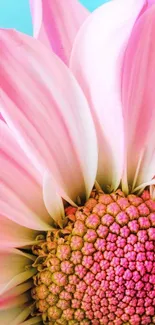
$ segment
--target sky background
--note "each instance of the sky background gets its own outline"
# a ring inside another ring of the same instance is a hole
[[[7,28],[14,28],[22,32],[32,35],[32,27],[30,14],[29,5],[29,0],[0,0],[0,27]],[[81,0],[80,2],[84,5],[91,11],[92,11],[99,6],[104,3],[110,1],[108,0]]]

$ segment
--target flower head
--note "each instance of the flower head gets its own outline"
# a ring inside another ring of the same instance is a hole
[[[0,247],[1,274],[0,289],[0,321],[5,325],[28,325],[34,324],[61,325],[151,325],[155,323],[155,188],[155,127],[154,89],[155,69],[155,2],[140,0],[116,0],[108,3],[89,15],[75,0],[70,12],[65,8],[71,5],[71,0],[51,3],[31,0],[35,39],[11,30],[0,30],[1,54],[1,113],[4,120],[0,120],[1,132],[1,167],[2,181],[0,189],[1,226]]]

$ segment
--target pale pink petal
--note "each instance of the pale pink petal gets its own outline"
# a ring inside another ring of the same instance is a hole
[[[154,3],[155,5],[155,0],[147,0],[149,6],[153,5]]]
[[[1,231],[0,238],[0,247],[18,247],[30,245],[35,243],[36,242],[35,239],[37,236],[38,232],[35,231],[24,227],[3,216],[0,216],[0,227]]]
[[[11,289],[24,282],[30,278],[34,275],[36,271],[35,269],[30,267],[33,262],[35,258],[31,255],[20,251],[16,249],[7,248],[5,249],[1,248],[0,251],[0,263],[1,267],[0,282],[0,295],[1,295],[10,289]],[[28,267],[26,269],[26,266],[30,266]]]
[[[155,30],[155,6],[152,6],[141,16],[135,25],[129,41],[124,60],[122,87],[122,98],[124,110],[127,156],[127,178],[130,185],[132,185],[133,189],[143,183],[151,181],[151,180],[155,174],[155,93],[154,89],[155,81],[155,44],[154,40]]]
[[[41,28],[42,22],[42,0],[29,0],[31,13],[32,13],[33,32],[33,36],[37,38],[39,34]]]
[[[40,39],[44,44],[50,48],[51,48],[51,46],[50,42],[48,38],[48,36],[45,30],[45,27],[42,21],[42,0],[30,0],[30,7],[32,16],[33,32],[33,36],[36,38]]]
[[[54,183],[52,176],[47,173],[45,173],[43,181],[43,196],[46,208],[47,208],[47,210],[52,217],[55,222],[60,226],[64,225],[63,224],[62,222],[64,215],[64,207],[63,202],[60,196],[56,193]]]
[[[0,311],[3,310],[10,308],[21,306],[23,304],[31,300],[30,291],[33,285],[33,281],[30,280],[26,282],[17,286],[16,287],[9,290],[0,296]]]
[[[1,150],[0,161],[1,176],[0,197],[0,208],[1,214],[26,227],[38,230],[45,230],[50,229],[49,223],[52,223],[52,220],[48,214],[43,201],[42,188],[41,181],[41,176],[33,166],[30,161],[25,155],[21,149],[16,141],[12,132],[4,122],[0,121],[0,146]],[[32,233],[30,230],[30,236],[32,239]],[[28,236],[28,229],[25,234]],[[24,234],[24,228],[22,233]],[[33,237],[34,239],[35,231]]]
[[[12,324],[13,320],[14,321],[13,325],[17,324],[24,325],[30,325],[35,324],[42,325],[41,319],[42,320],[41,316],[39,316],[33,317],[25,321],[24,320],[29,316],[30,312],[29,304],[32,304],[32,300],[31,296],[30,291],[33,285],[33,281],[28,281],[8,291],[4,294],[0,296],[0,321],[2,320],[3,320],[4,315],[7,316],[6,313],[11,315],[11,317],[9,318],[5,317],[5,321],[10,322],[5,324],[9,325]],[[18,312],[16,315],[15,309],[13,313],[13,308],[18,308]],[[1,321],[0,324],[4,325],[4,321],[2,324]]]
[[[30,293],[25,293],[18,296],[13,296],[4,298],[2,294],[2,297],[0,297],[0,314],[2,309],[3,310],[9,309],[11,308],[20,306],[29,301],[30,301],[31,298]]]
[[[49,170],[56,183],[59,190],[59,194],[65,198],[69,197],[74,201],[78,196],[84,197],[89,195],[95,180],[96,175],[97,155],[96,135],[93,122],[87,102],[78,84],[66,66],[52,53],[38,41],[26,35],[13,31],[7,31],[1,30],[1,49],[2,79],[1,110],[9,126],[14,132],[20,144],[41,174],[44,175],[45,171]]]
[[[125,47],[136,19],[146,0],[118,0],[109,2],[98,8],[87,20],[81,28],[74,43],[71,59],[70,66],[86,95],[91,108],[95,123],[98,137],[99,147],[99,163],[97,180],[101,186],[107,185],[112,189],[116,189],[119,185],[122,174],[124,158],[124,139],[120,84],[120,79],[122,60]]]
[[[2,116],[0,112],[0,120],[1,120],[5,121],[4,120]]]
[[[78,0],[55,0],[53,1],[49,0],[43,1],[45,0],[30,0],[33,22],[33,32],[34,36],[46,44],[50,43],[52,50],[66,63],[68,63],[74,39],[80,27],[85,20],[89,14],[86,8],[81,5]]]
[[[8,310],[0,311],[0,324],[5,325],[19,325],[21,324],[21,320],[20,322],[15,322],[15,321],[18,316],[19,315],[25,310],[25,306],[23,305],[24,306],[14,308],[9,310],[8,312]]]

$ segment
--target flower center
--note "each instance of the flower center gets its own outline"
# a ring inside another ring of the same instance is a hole
[[[66,210],[66,226],[62,229],[56,229],[52,232],[48,232],[46,239],[37,246],[33,246],[33,253],[38,256],[34,265],[38,269],[38,273],[34,277],[34,287],[32,290],[32,296],[35,301],[34,313],[42,315],[43,323],[50,325],[119,325],[127,324],[130,325],[150,325],[155,324],[155,202],[150,200],[149,191],[144,191],[141,197],[130,194],[126,198],[121,189],[109,195],[95,190],[91,192],[91,196],[84,206],[77,209],[69,206]]]

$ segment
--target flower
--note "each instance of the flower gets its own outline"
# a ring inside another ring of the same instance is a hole
[[[90,324],[121,325],[125,323],[132,325],[150,325],[155,323],[155,204],[154,200],[155,170],[155,123],[154,97],[155,49],[154,39],[155,25],[155,8],[154,1],[136,0],[115,0],[102,6],[86,18],[87,14],[76,1],[71,17],[65,9],[71,2],[56,2],[51,8],[49,0],[45,2],[32,2],[35,36],[38,40],[14,31],[4,30],[0,31],[1,53],[1,113],[5,121],[0,120],[1,132],[1,167],[2,181],[0,189],[1,226],[0,247],[1,276],[0,285],[0,322],[5,325],[29,325],[33,324],[64,325],[85,325]],[[57,12],[62,12],[61,21]],[[53,21],[56,29],[51,29]],[[62,23],[66,30],[63,34]],[[50,14],[54,19],[51,23]]]

